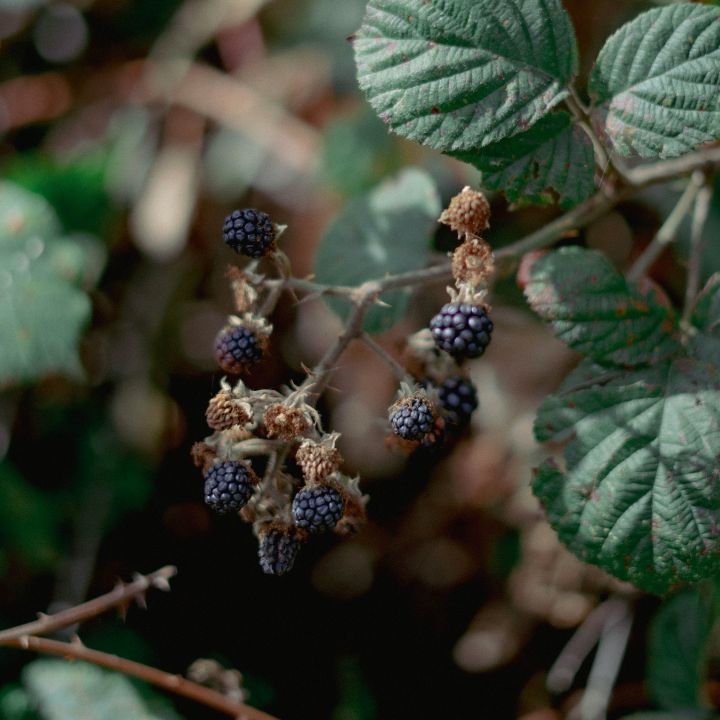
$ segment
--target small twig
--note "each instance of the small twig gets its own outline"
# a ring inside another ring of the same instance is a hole
[[[0,631],[0,644],[5,644],[9,641],[28,635],[47,635],[63,628],[77,624],[102,614],[115,607],[123,606],[135,598],[143,596],[148,589],[153,588],[164,590],[169,590],[169,580],[178,572],[174,566],[166,566],[150,574],[138,577],[130,583],[117,585],[112,591],[87,602],[51,615],[41,615],[38,620]]]
[[[673,241],[680,226],[691,207],[702,185],[704,177],[702,172],[696,171],[677,203],[664,222],[652,240],[635,262],[627,274],[629,282],[636,282],[645,274],[669,243]]]
[[[570,95],[564,100],[573,115],[577,124],[585,133],[592,143],[595,159],[597,164],[604,175],[610,168],[614,168],[610,160],[608,153],[597,135],[591,125],[588,114],[588,110],[583,105],[575,89],[571,88]]]
[[[617,598],[617,602],[605,620],[594,661],[588,677],[587,685],[579,704],[569,716],[569,720],[605,720],[614,685],[624,656],[633,620],[629,601]]]
[[[682,319],[683,323],[687,323],[691,315],[700,286],[701,262],[703,247],[703,233],[708,216],[714,189],[712,172],[704,175],[703,184],[697,195],[692,218],[690,252],[689,257],[685,298]]]
[[[548,673],[546,685],[550,692],[558,694],[569,690],[582,664],[598,642],[609,617],[617,612],[618,603],[623,602],[618,598],[614,597],[607,600],[595,608],[585,619],[563,649]]]
[[[196,701],[208,707],[238,719],[249,720],[277,720],[273,716],[251,707],[231,700],[222,694],[177,675],[168,673],[152,667],[110,654],[88,648],[79,642],[64,642],[26,635],[3,641],[1,645],[34,651],[40,653],[59,656],[67,659],[84,661],[137,678],[173,693]]]
[[[408,376],[407,370],[401,365],[383,348],[368,334],[365,331],[360,337],[364,344],[371,350],[385,363],[390,367],[397,379],[401,381],[405,380]]]

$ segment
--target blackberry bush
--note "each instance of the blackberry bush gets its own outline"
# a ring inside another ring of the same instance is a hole
[[[292,513],[297,526],[313,534],[319,533],[333,529],[343,516],[345,505],[345,499],[339,489],[330,485],[322,484],[304,488],[297,493],[292,503]]]
[[[393,432],[403,439],[412,441],[421,440],[434,426],[435,418],[432,407],[428,401],[417,397],[412,397],[399,402],[390,413],[390,422]]]
[[[242,325],[228,325],[218,333],[215,343],[215,357],[220,367],[229,374],[238,374],[245,373],[263,358],[263,344],[255,329]]]

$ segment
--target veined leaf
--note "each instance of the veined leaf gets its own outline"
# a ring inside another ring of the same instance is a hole
[[[524,131],[536,122],[567,95],[566,85],[577,72],[577,50],[572,24],[560,0],[464,0],[370,0],[364,21],[354,41],[359,82],[377,113],[397,134],[444,151],[472,151]]]
[[[695,354],[709,361],[719,362],[720,356],[720,272],[711,277],[702,292],[698,296],[691,320],[693,325],[697,329],[698,335],[691,337],[691,343]]]
[[[553,203],[557,195],[561,207],[570,207],[587,198],[594,191],[594,155],[591,142],[582,129],[572,123],[570,116],[563,111],[543,117],[528,130],[503,140],[487,145],[476,151],[450,153],[455,157],[472,164],[482,172],[481,185],[490,190],[503,191],[509,201],[542,204]]]
[[[429,239],[441,210],[441,203],[432,178],[421,170],[412,168],[406,170],[396,177],[383,183],[369,193],[350,201],[340,215],[331,223],[319,247],[315,261],[316,274],[319,281],[327,284],[354,285],[389,274],[421,268],[426,265],[430,247]],[[388,328],[404,316],[409,296],[408,290],[391,290],[380,297],[390,308],[372,307],[367,315],[365,329],[371,332],[377,332]],[[328,298],[328,305],[343,317],[349,308],[347,303],[335,298]]]
[[[35,379],[49,373],[65,373],[76,376],[81,373],[76,347],[81,332],[90,317],[90,302],[87,296],[77,285],[87,286],[95,281],[104,262],[104,253],[91,238],[61,238],[58,220],[49,204],[40,197],[9,183],[0,183],[0,383]]]
[[[622,27],[610,37],[601,51],[590,78],[590,91],[605,131],[621,154],[629,156],[633,151],[644,157],[674,157],[720,137],[720,8],[689,3],[682,3],[654,9],[644,13]]]
[[[663,593],[683,583],[697,581],[720,571],[720,372],[716,366],[688,356],[667,359],[646,369],[609,371],[587,360],[568,378],[558,394],[548,398],[540,408],[534,430],[539,441],[570,439],[565,451],[565,469],[549,459],[539,469],[532,485],[560,539],[582,560],[599,565],[612,574],[650,592]]]
[[[572,348],[602,363],[630,366],[653,362],[676,351],[678,346],[671,334],[676,324],[674,313],[658,291],[651,290],[644,294],[629,286],[623,276],[616,271],[606,257],[598,252],[575,247],[568,247],[547,254],[533,263],[525,292],[531,306],[542,318],[551,322],[558,337]]]

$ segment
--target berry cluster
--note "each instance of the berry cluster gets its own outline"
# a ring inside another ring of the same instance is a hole
[[[207,506],[219,514],[236,513],[243,520],[252,524],[259,541],[258,557],[261,569],[268,574],[281,575],[290,571],[301,546],[312,535],[333,530],[341,534],[358,529],[364,520],[366,499],[359,491],[357,479],[350,479],[339,471],[342,459],[335,445],[339,435],[322,432],[319,415],[309,401],[312,382],[283,393],[268,389],[250,391],[239,378],[233,384],[225,377],[219,390],[209,403],[205,416],[213,434],[193,447],[193,458],[204,474],[204,498]],[[235,376],[248,372],[264,358],[272,328],[265,316],[271,312],[274,305],[261,295],[263,276],[234,268],[228,271],[238,314],[231,316],[215,340],[215,357],[222,371]],[[236,251],[254,258],[269,256],[278,268],[287,266],[287,260],[276,247],[277,229],[265,213],[250,209],[233,211],[226,219],[223,229],[224,241]],[[302,479],[294,477],[284,468],[284,460],[294,456],[303,474]],[[256,475],[253,466],[258,455],[268,455],[261,478]]]

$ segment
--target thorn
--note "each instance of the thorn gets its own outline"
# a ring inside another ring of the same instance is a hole
[[[44,621],[51,617],[49,614],[42,612],[37,612],[36,615],[39,621]]]
[[[147,603],[146,592],[142,591],[144,592],[138,593],[135,597],[135,601],[139,607],[143,609],[147,609]]]
[[[83,647],[84,648],[85,646],[83,642],[77,633],[74,633],[71,637],[70,644],[73,646],[79,647]]]
[[[19,643],[23,649],[29,649],[30,645],[30,637],[26,635],[23,636],[19,638]]]
[[[117,605],[117,609],[119,617],[124,621],[126,620],[129,603],[129,600],[125,599]]]
[[[382,307],[386,308],[390,308],[393,306],[392,305],[382,300],[379,297],[375,299],[373,304]]]

